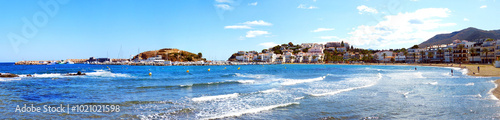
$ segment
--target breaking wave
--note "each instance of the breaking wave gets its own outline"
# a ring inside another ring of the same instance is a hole
[[[219,95],[213,96],[205,96],[194,98],[192,98],[192,101],[199,102],[205,101],[209,101],[221,99],[234,98],[238,97],[239,95],[239,93],[234,93],[232,94]]]
[[[280,84],[283,85],[293,85],[303,83],[312,82],[324,80],[326,76],[323,76],[321,77],[309,79],[302,79],[296,80],[298,79],[289,79],[283,80],[285,81]]]
[[[274,105],[266,106],[257,108],[253,108],[240,111],[227,113],[225,114],[212,117],[204,118],[202,119],[218,119],[230,117],[235,117],[240,116],[245,114],[258,113],[258,112],[271,110],[275,108],[291,106],[292,105],[296,105],[301,103],[298,102],[291,102],[293,103],[289,103]]]

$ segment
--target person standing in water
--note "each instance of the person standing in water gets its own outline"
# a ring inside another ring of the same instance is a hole
[[[453,76],[453,69],[451,69],[451,76]]]
[[[415,69],[416,70],[417,70],[416,66]]]

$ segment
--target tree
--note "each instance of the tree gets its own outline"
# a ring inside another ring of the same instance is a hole
[[[474,48],[470,48],[469,50],[469,54],[472,56],[476,56],[476,50]],[[484,49],[483,50],[484,52]]]
[[[485,63],[488,59],[489,48],[488,50],[488,48],[484,48],[483,47],[482,52],[485,53],[485,57],[486,61],[484,61]]]
[[[277,54],[282,54],[284,53],[280,50],[274,50],[274,53]]]
[[[416,53],[414,53],[412,54],[414,59],[414,63],[416,63],[417,58],[416,57]]]
[[[425,52],[424,51],[420,51],[422,61],[421,62],[423,61],[424,56]]]
[[[406,60],[408,54],[408,53],[409,52],[405,51],[403,53],[405,57]]]
[[[434,52],[428,52],[428,56],[429,58],[433,58],[434,56]]]
[[[200,58],[202,58],[202,53],[200,51],[198,54],[199,59]]]
[[[341,41],[341,47],[344,47],[344,43],[345,42]]]
[[[411,49],[418,49],[420,47],[417,45],[415,45],[410,48]]]
[[[267,53],[267,49],[264,49],[260,52],[264,53]]]
[[[295,45],[291,42],[289,42],[288,44],[289,46],[293,46]]]
[[[465,45],[461,44],[457,46],[460,51],[459,54],[460,52],[460,56],[458,57],[465,57],[461,54],[463,53],[464,46]],[[457,62],[462,62],[462,58],[459,58],[460,61]]]
[[[306,48],[301,51],[305,52],[308,52],[309,48]]]
[[[351,49],[354,49],[352,45],[351,44]]]
[[[385,59],[387,55],[385,54],[387,53],[384,53],[382,54],[383,58],[382,59],[384,62],[385,64]]]
[[[494,39],[490,38],[489,38],[485,41],[494,41]]]
[[[392,58],[389,60],[394,63],[396,61],[394,60],[396,59]]]
[[[408,50],[405,48],[401,48],[400,51],[402,52],[406,52]]]

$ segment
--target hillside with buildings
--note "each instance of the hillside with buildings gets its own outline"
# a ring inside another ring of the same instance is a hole
[[[151,59],[149,60],[153,60],[152,59],[158,60],[162,60],[175,62],[176,61],[182,62],[193,61],[199,61],[204,60],[201,53],[196,54],[189,52],[173,48],[164,48],[164,49],[149,51],[143,52],[136,55],[131,59],[138,61]]]
[[[478,42],[489,38],[496,39],[500,39],[500,30],[492,30],[488,31],[475,28],[471,27],[465,29],[446,34],[440,34],[436,35],[428,40],[425,41],[418,45],[422,48],[427,47],[432,45],[445,44],[449,44],[453,42],[455,40],[465,40],[473,42]]]

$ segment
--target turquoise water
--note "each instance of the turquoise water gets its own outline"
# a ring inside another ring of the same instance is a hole
[[[114,66],[78,64],[72,65],[16,66],[11,63],[0,64],[0,73],[7,73],[22,74],[20,78],[0,78],[0,119],[10,118],[17,119],[27,118],[32,119],[46,118],[65,119],[91,119],[95,118],[108,119],[129,119],[133,118],[150,119],[214,119],[218,118],[229,119],[315,119],[328,118],[351,119],[484,119],[499,118],[500,108],[499,100],[490,94],[490,90],[496,86],[491,82],[499,78],[466,76],[463,70],[455,68],[419,67],[416,71],[414,66],[375,66],[353,65],[265,65],[229,66]],[[66,104],[75,105],[120,105],[120,112],[92,113],[71,112],[67,113],[25,113],[15,112],[16,106],[25,104],[37,106]],[[80,70],[88,76],[63,76],[67,73],[75,73]],[[455,70],[454,76],[450,76],[450,68]],[[24,77],[30,73],[35,77]],[[151,72],[152,76],[147,75]]]

